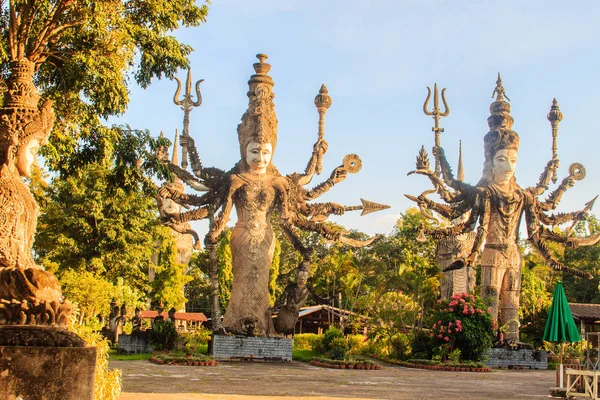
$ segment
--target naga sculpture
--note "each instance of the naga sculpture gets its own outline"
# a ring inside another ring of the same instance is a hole
[[[54,119],[51,103],[47,100],[38,110],[38,96],[33,82],[34,64],[25,58],[10,63],[10,75],[4,95],[4,102],[0,112],[0,325],[12,325],[63,326],[67,324],[73,306],[67,301],[62,302],[62,295],[59,283],[55,276],[45,270],[34,262],[31,251],[37,224],[38,206],[23,179],[31,177],[32,169],[37,160],[36,155],[40,147],[46,144]],[[4,339],[0,333],[0,342]]]
[[[593,204],[593,200],[587,203],[583,210],[567,213],[549,214],[557,206],[564,192],[585,176],[585,170],[581,164],[573,163],[569,169],[569,174],[545,200],[539,199],[545,192],[559,165],[554,145],[553,157],[547,164],[536,186],[523,189],[516,183],[515,170],[519,146],[519,135],[512,129],[513,121],[501,79],[499,75],[493,96],[497,97],[490,107],[491,116],[487,119],[490,130],[484,137],[484,153],[485,157],[482,177],[477,185],[471,185],[455,178],[441,146],[437,145],[433,148],[433,154],[441,169],[441,175],[430,170],[426,152],[422,149],[417,161],[417,169],[411,172],[428,176],[435,190],[425,192],[418,197],[406,196],[417,202],[425,216],[432,218],[431,210],[452,221],[466,215],[465,221],[446,228],[427,230],[436,237],[441,238],[475,231],[475,238],[466,256],[455,259],[446,270],[458,269],[473,266],[480,254],[481,274],[481,296],[491,304],[492,317],[507,329],[504,338],[509,341],[519,341],[519,320],[518,313],[520,292],[521,260],[518,245],[518,231],[524,213],[529,241],[552,269],[591,279],[590,274],[566,266],[556,260],[549,251],[547,245],[549,241],[558,243],[571,248],[599,243],[600,234],[579,238],[572,236],[569,229],[562,233],[551,229],[560,224],[585,220]],[[548,117],[553,127],[553,136],[555,142],[557,125],[562,116],[555,99]],[[433,192],[437,193],[446,204],[436,203],[426,196]],[[422,235],[428,231],[422,228]]]
[[[299,238],[298,229],[318,233],[330,241],[339,241],[354,246],[366,246],[374,240],[358,241],[346,237],[342,231],[324,223],[330,214],[341,215],[346,211],[362,209],[362,215],[389,207],[362,200],[363,205],[349,207],[334,203],[309,203],[345,179],[348,173],[357,173],[361,167],[361,159],[355,155],[346,156],[341,166],[336,167],[329,178],[311,189],[304,188],[322,168],[322,158],[328,146],[324,138],[324,114],[332,102],[324,85],[315,99],[315,104],[319,113],[319,136],[305,171],[282,176],[270,161],[277,145],[277,122],[274,105],[273,80],[268,74],[271,66],[265,62],[267,55],[258,54],[259,62],[253,65],[256,73],[249,78],[249,106],[237,128],[241,159],[230,171],[204,167],[201,163],[193,139],[187,135],[181,135],[181,145],[187,149],[193,174],[173,163],[168,164],[172,172],[194,190],[207,192],[201,195],[187,195],[172,187],[162,186],[158,194],[192,209],[184,213],[168,216],[168,220],[176,223],[208,218],[210,223],[205,243],[209,251],[212,266],[211,278],[215,276],[217,239],[228,221],[234,205],[237,213],[237,221],[231,236],[232,263],[234,277],[230,301],[221,326],[215,285],[216,279],[211,279],[213,294],[213,329],[246,335],[273,336],[293,330],[300,309],[306,298],[306,285],[313,249],[305,246]],[[275,239],[271,224],[273,216],[296,249],[302,254],[303,260],[298,268],[298,281],[290,285],[278,303],[278,318],[273,322],[268,294],[269,271],[275,246]]]

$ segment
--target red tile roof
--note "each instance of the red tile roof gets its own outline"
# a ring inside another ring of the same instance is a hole
[[[202,313],[195,313],[175,312],[175,320],[180,320],[198,322],[203,322],[207,321],[206,316]],[[158,315],[158,311],[141,311],[141,318],[150,318],[155,319]],[[168,320],[168,312],[163,311],[161,316]]]

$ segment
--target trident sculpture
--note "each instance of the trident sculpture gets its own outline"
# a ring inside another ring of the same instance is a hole
[[[191,84],[192,81],[191,76],[191,69],[188,69],[186,81],[186,91],[181,100],[178,99],[182,86],[181,81],[176,77],[173,78],[177,81],[178,86],[173,99],[174,103],[182,108],[184,115],[183,130],[182,135],[185,139],[181,141],[182,149],[182,153],[181,168],[186,169],[188,165],[188,158],[189,128],[189,114],[194,107],[199,107],[202,102],[202,98],[200,90],[200,85],[204,80],[203,78],[196,82],[195,87],[197,101],[192,101]]]
[[[445,97],[445,92],[446,88],[442,89],[441,95],[445,110],[444,112],[441,112],[439,105],[439,96],[437,84],[436,82],[434,85],[434,98],[433,111],[429,111],[428,108],[429,101],[431,97],[431,89],[427,86],[428,92],[423,108],[424,113],[429,116],[432,116],[434,120],[434,126],[432,129],[435,135],[434,138],[436,147],[441,147],[440,138],[440,134],[445,130],[439,126],[440,117],[444,117],[448,116],[450,111],[447,103]],[[435,170],[435,174],[440,177],[440,165],[438,160],[436,158]]]

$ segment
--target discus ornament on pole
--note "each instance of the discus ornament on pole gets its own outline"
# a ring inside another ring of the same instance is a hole
[[[554,98],[551,108],[547,116],[548,121],[550,121],[552,130],[552,156],[553,160],[557,160],[557,147],[558,125],[563,120],[563,115],[559,108],[557,100]],[[557,174],[555,168],[552,173],[552,182],[555,183],[557,182]]]
[[[173,98],[174,103],[182,108],[184,112],[184,116],[183,129],[181,137],[182,154],[181,167],[186,170],[188,164],[188,152],[189,124],[189,116],[192,109],[200,106],[202,102],[202,98],[200,90],[200,84],[205,80],[203,79],[198,80],[195,85],[195,89],[197,100],[195,101],[192,100],[192,80],[191,69],[188,69],[185,92],[182,99],[180,101],[178,98],[182,88],[182,82],[176,77],[173,78],[177,81],[178,86]]]
[[[326,84],[322,84],[318,95],[314,98],[314,103],[317,109],[319,115],[318,136],[318,142],[324,141],[325,114],[332,103],[331,97],[328,95],[328,91],[325,85]],[[325,152],[324,150],[319,150],[317,157],[316,174],[320,174],[322,171],[322,159]]]
[[[444,112],[441,111],[439,107],[439,95],[437,83],[434,84],[433,101],[433,110],[429,112],[428,107],[432,93],[430,87],[427,86],[428,94],[424,103],[423,108],[424,113],[429,116],[432,116],[434,120],[434,127],[431,129],[434,133],[435,147],[441,147],[440,137],[441,133],[445,131],[439,125],[440,118],[448,116],[450,111],[445,96],[445,92],[446,88],[443,88],[441,94],[442,100],[444,107]],[[435,172],[436,176],[440,176],[440,164],[436,157]]]

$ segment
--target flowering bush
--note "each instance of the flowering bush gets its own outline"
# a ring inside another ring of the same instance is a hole
[[[435,323],[431,327],[430,337],[438,347],[442,348],[442,353],[446,354],[455,349],[459,349],[463,358],[467,360],[479,360],[482,354],[486,349],[491,347],[493,337],[492,320],[490,312],[482,299],[470,294],[463,293],[452,296],[449,300],[438,300],[434,319]]]

